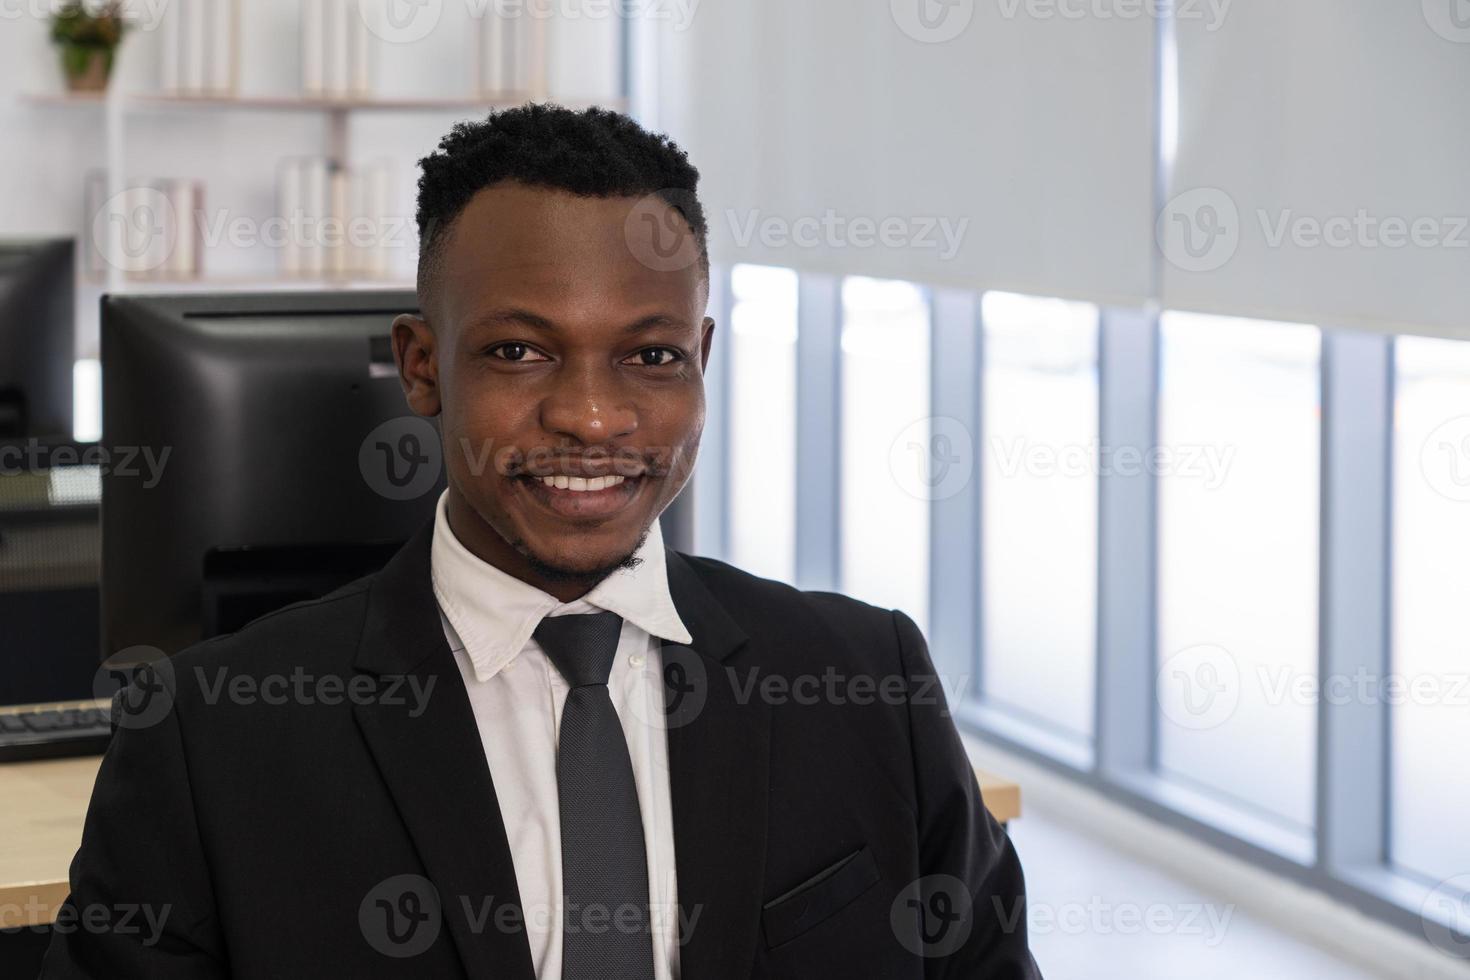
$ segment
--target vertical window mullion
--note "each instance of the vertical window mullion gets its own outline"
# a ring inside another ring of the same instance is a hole
[[[840,586],[840,398],[841,278],[833,275],[801,273],[798,283],[796,489],[796,585],[802,589],[837,590]]]
[[[930,461],[945,457],[945,465],[964,468],[969,474],[963,481],[935,476],[935,494],[930,503],[930,648],[937,669],[946,680],[948,696],[969,694],[980,677],[980,656],[979,584],[980,486],[978,442],[980,435],[981,336],[978,293],[954,290],[936,290],[932,293],[931,410],[934,420],[948,420],[941,431],[966,440],[962,445],[931,444]],[[930,439],[939,438],[939,428]]]
[[[1375,868],[1383,863],[1386,832],[1388,706],[1381,696],[1360,697],[1355,678],[1384,679],[1388,671],[1389,533],[1392,420],[1392,340],[1386,336],[1329,331],[1323,335],[1322,394],[1321,614],[1320,618],[1317,786],[1317,864],[1334,878],[1346,870]]]
[[[1157,486],[1148,466],[1120,467],[1105,462],[1099,467],[1098,618],[1096,718],[1096,766],[1105,779],[1125,780],[1151,769],[1157,717],[1154,677]],[[1145,462],[1158,439],[1158,318],[1155,312],[1106,308],[1102,311],[1099,338],[1100,447],[1115,462],[1123,452]]]

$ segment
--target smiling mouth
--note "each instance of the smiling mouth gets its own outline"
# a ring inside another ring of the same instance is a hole
[[[526,477],[529,479],[538,480],[548,487],[580,493],[601,491],[622,484],[626,478],[621,475],[587,478],[574,476],[557,475],[541,477]]]
[[[536,503],[560,517],[576,519],[605,519],[615,515],[627,507],[638,495],[645,481],[643,476],[611,475],[591,478],[561,475],[543,477],[524,475],[512,480]]]

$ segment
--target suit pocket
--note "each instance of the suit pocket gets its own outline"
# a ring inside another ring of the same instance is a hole
[[[869,889],[880,877],[875,860],[867,847],[863,846],[807,880],[765,904],[763,908],[762,919],[768,948],[773,948],[794,939],[844,908]]]

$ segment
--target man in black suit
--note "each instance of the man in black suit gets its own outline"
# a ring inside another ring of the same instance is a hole
[[[1033,978],[1021,868],[1006,833],[986,811],[919,630],[904,613],[757,578],[720,562],[664,550],[656,519],[687,482],[704,421],[703,373],[712,349],[705,219],[695,194],[697,173],[677,147],[616,113],[528,106],[457,127],[421,165],[419,315],[393,323],[396,363],[412,411],[439,420],[449,481],[435,518],[380,573],[162,661],[121,698],[114,741],[103,763],[43,976],[104,978],[465,977],[654,980],[761,977]]]

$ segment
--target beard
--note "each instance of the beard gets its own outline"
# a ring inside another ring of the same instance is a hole
[[[619,559],[591,569],[572,568],[548,561],[535,554],[521,539],[510,542],[513,548],[523,556],[536,574],[551,582],[573,583],[590,589],[617,571],[634,569],[644,561],[635,554],[648,538],[649,529],[645,529],[632,550]]]

